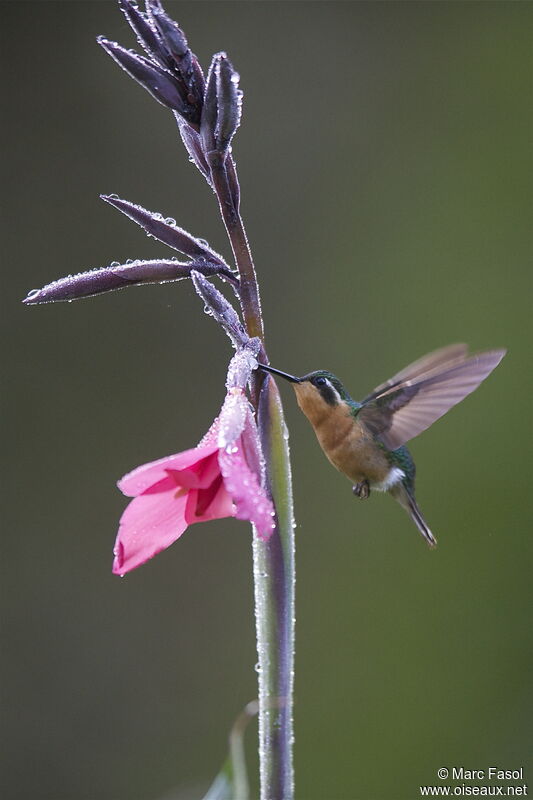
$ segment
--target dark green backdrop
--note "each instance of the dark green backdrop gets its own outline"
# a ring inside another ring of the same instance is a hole
[[[287,386],[282,386],[291,438],[297,523],[296,767],[298,800],[404,800],[418,797],[420,784],[437,783],[437,768],[455,765],[531,769],[532,671],[530,496],[530,382],[531,158],[531,3],[169,2],[204,65],[215,50],[226,49],[240,72],[245,96],[243,124],[234,142],[243,190],[243,209],[261,280],[269,350],[273,364],[293,372],[329,367],[359,396],[421,353],[463,339],[475,349],[507,345],[509,356],[479,391],[414,443],[420,504],[439,540],[438,551],[430,553],[403,511],[385,496],[361,504],[324,459]],[[93,41],[98,33],[134,46],[121,13],[109,2],[2,3],[5,94],[3,281],[4,408],[3,717],[6,799],[143,800],[199,798],[220,765],[231,720],[256,691],[250,533],[245,524],[226,520],[192,528],[173,548],[123,580],[111,576],[111,550],[124,500],[114,486],[118,477],[138,464],[191,446],[202,436],[220,405],[230,347],[186,283],[130,290],[73,304],[28,308],[19,303],[28,290],[65,274],[130,258],[163,255],[165,250],[97,198],[110,191],[176,218],[177,222],[228,254],[214,199],[184,154],[170,115],[120,71]],[[256,730],[252,724],[248,743],[253,771]]]

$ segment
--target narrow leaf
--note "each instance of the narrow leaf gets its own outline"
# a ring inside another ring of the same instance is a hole
[[[244,747],[244,734],[250,721],[258,712],[258,706],[257,701],[251,701],[236,720],[230,733],[229,740],[229,754],[220,771],[208,791],[202,800],[249,800],[249,786]]]
[[[228,758],[203,798],[203,800],[235,800],[233,788],[234,780],[231,759]]]

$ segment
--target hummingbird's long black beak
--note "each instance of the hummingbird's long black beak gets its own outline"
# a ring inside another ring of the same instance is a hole
[[[263,364],[259,363],[257,367],[265,371],[282,377],[290,382],[299,383],[301,382],[301,379],[292,375],[286,373],[279,370]]]

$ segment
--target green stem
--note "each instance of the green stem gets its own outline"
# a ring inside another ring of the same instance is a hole
[[[293,800],[293,708],[295,581],[293,507],[288,437],[277,387],[270,377],[256,373],[252,393],[265,460],[265,479],[276,509],[276,527],[268,542],[263,542],[254,534],[253,549],[258,665],[259,701],[259,744],[261,800]],[[209,160],[212,181],[240,277],[240,301],[247,333],[265,341],[258,286],[253,260],[241,216],[233,200],[225,164],[218,153],[210,153]]]
[[[272,379],[267,378],[261,390],[258,418],[267,470],[267,484],[273,498],[276,510],[276,529],[267,543],[255,537],[253,541],[257,639],[259,662],[259,692],[260,712],[259,716],[261,795],[262,800],[286,800],[293,797],[294,786],[292,760],[293,738],[293,701],[295,610],[295,551],[292,491],[287,431],[277,387]]]

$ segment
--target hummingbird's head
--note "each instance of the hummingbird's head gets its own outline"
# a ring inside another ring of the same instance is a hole
[[[299,406],[311,422],[315,423],[334,408],[351,399],[340,380],[330,372],[323,370],[314,371],[299,378],[265,365],[259,364],[260,368],[268,372],[281,376],[293,384]]]
[[[323,370],[318,370],[302,376],[294,387],[300,407],[309,418],[319,416],[350,399],[348,394],[340,380],[330,372]]]

